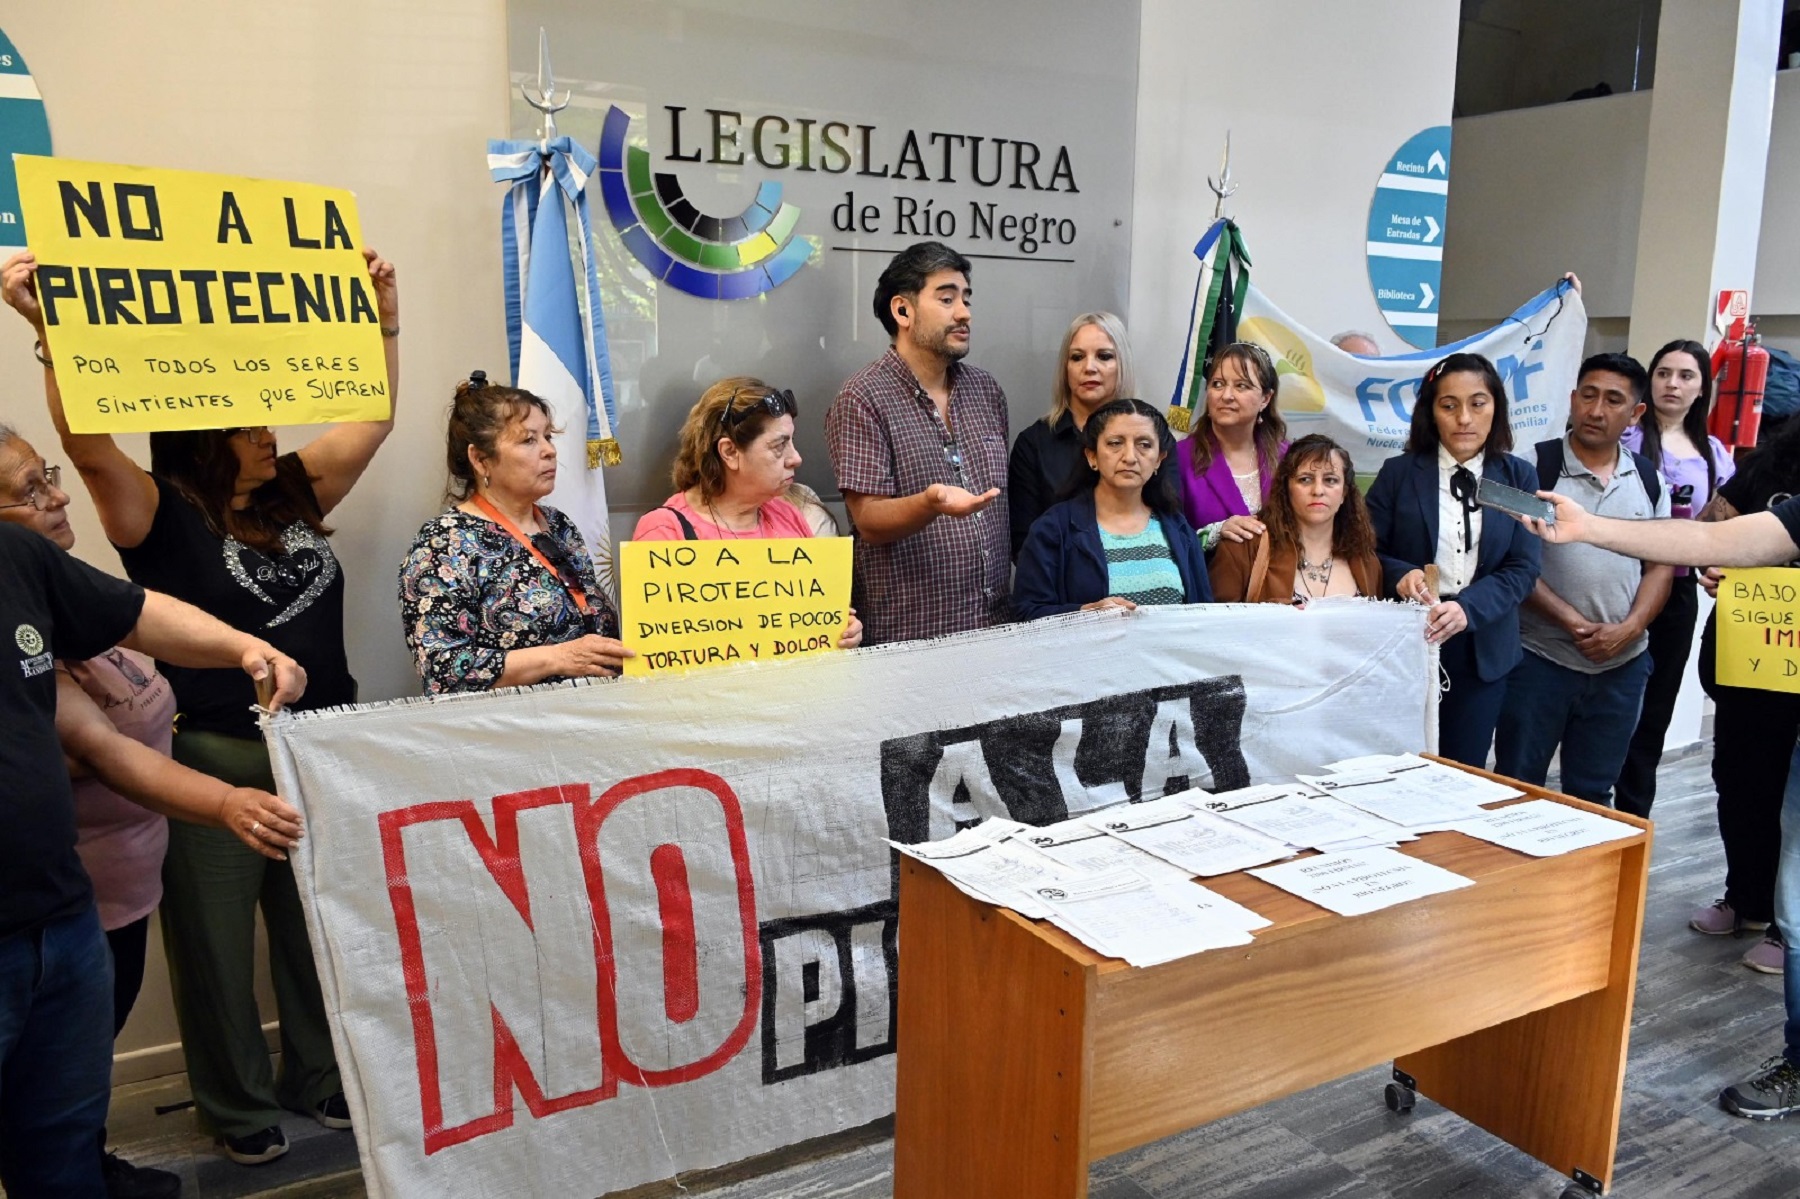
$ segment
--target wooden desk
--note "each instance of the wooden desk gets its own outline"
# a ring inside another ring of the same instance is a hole
[[[1456,833],[1429,834],[1401,850],[1471,878],[1476,885],[1353,918],[1341,917],[1242,873],[1203,881],[1275,922],[1246,947],[1216,950],[1144,970],[1104,957],[1055,928],[968,898],[927,865],[901,859],[895,1196],[899,1199],[1076,1199],[1087,1195],[1090,1162],[1390,1060],[1419,1091],[1598,1193],[1613,1171],[1651,838],[1647,821],[1605,811],[1644,830],[1635,837],[1540,860]],[[1591,809],[1573,798],[1512,782],[1530,795]]]

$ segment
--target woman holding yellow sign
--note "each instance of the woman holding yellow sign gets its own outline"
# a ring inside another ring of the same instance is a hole
[[[36,330],[49,410],[68,460],[77,468],[132,581],[187,601],[239,629],[259,635],[304,666],[312,683],[298,709],[353,703],[357,687],[348,667],[343,631],[344,582],[324,520],[356,484],[393,427],[391,410],[385,420],[336,424],[296,452],[278,456],[274,433],[266,427],[151,432],[151,470],[145,471],[105,433],[72,433],[65,415],[54,362],[43,347],[44,318],[36,287],[37,258],[24,251],[0,266],[0,293]],[[227,831],[177,823],[170,825],[161,916],[187,1070],[201,1124],[219,1137],[228,1156],[242,1164],[260,1164],[287,1153],[282,1111],[303,1111],[331,1129],[351,1125],[291,866],[259,855]],[[176,761],[237,786],[274,791],[267,753],[255,726],[253,684],[241,672],[158,665],[173,687],[180,715],[171,750]],[[281,1075],[274,1077],[254,993],[254,914],[260,906],[267,930],[283,1047]],[[384,341],[388,395],[394,395],[398,379],[398,299],[394,267],[364,249]]]
[[[773,389],[753,377],[732,377],[718,381],[704,391],[682,425],[671,478],[677,490],[664,504],[641,517],[633,533],[633,541],[712,540],[759,538],[809,538],[814,534],[805,515],[785,497],[802,460],[794,445],[796,402],[790,391]],[[853,611],[837,645],[844,650],[860,646],[864,627]]]
[[[553,490],[558,467],[549,404],[531,392],[490,384],[478,370],[458,387],[448,422],[447,458],[453,507],[424,524],[401,567],[399,584],[405,635],[427,693],[481,690],[571,678],[617,675],[630,651],[619,642],[618,615],[598,582],[590,556],[573,521],[558,510],[537,503]]]

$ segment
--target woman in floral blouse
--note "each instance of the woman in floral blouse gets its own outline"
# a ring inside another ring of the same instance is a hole
[[[448,423],[447,455],[453,506],[423,525],[400,569],[399,586],[406,639],[428,693],[480,690],[569,678],[616,675],[631,652],[620,643],[618,615],[596,579],[593,563],[573,522],[558,510],[537,504],[555,484],[557,459],[548,404],[529,392],[487,384],[481,371],[458,387]]]

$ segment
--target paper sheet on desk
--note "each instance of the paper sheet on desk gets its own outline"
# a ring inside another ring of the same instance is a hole
[[[1393,850],[1378,848],[1312,857],[1247,872],[1264,881],[1344,916],[1360,915],[1422,897],[1473,885],[1473,880]]]
[[[1433,779],[1417,777],[1413,772],[1390,772],[1379,768],[1358,771],[1318,775],[1299,775],[1299,779],[1313,788],[1376,817],[1414,832],[1433,831],[1454,827],[1458,821],[1479,818],[1483,811],[1477,804],[1459,796],[1443,794]]]
[[[1286,842],[1262,834],[1214,814],[1186,807],[1139,805],[1116,810],[1091,819],[1110,836],[1199,876],[1208,877],[1234,872],[1291,856],[1293,851]]]
[[[1368,841],[1379,844],[1389,844],[1408,838],[1405,829],[1335,799],[1312,792],[1297,784],[1278,797],[1232,807],[1220,813],[1225,818],[1263,834],[1303,848],[1331,846],[1335,843]]]
[[[1097,875],[1127,868],[1150,882],[1188,882],[1195,874],[1177,863],[1109,835],[1102,827],[1102,817],[1091,817],[1066,820],[1039,828],[1025,828],[1013,839],[1071,869]],[[1125,812],[1131,809],[1121,807],[1118,811]]]
[[[1416,754],[1370,755],[1329,764],[1325,769],[1334,773],[1364,773],[1375,771],[1407,779],[1416,787],[1426,787],[1446,800],[1454,799],[1478,806],[1521,797],[1525,793],[1515,788],[1452,766],[1426,760]]]
[[[1051,912],[1052,922],[1096,951],[1138,967],[1158,965],[1210,949],[1249,944],[1252,940],[1241,916],[1247,909],[1226,915],[1221,905],[1206,906],[1187,893],[1204,890],[1191,883],[1147,884],[1127,870],[1091,877],[1064,887],[1042,886],[1036,895]],[[1210,897],[1224,903],[1223,897]]]
[[[888,841],[898,851],[932,866],[972,898],[1010,908],[1031,919],[1048,918],[1050,911],[1035,898],[1034,892],[1041,886],[1062,885],[1083,876],[1040,854],[995,838],[1009,834],[1009,830],[993,829],[986,825],[963,830],[944,840],[911,845]]]
[[[1459,832],[1537,857],[1553,856],[1609,841],[1628,838],[1640,830],[1635,826],[1550,800],[1539,799],[1484,813],[1477,818],[1460,822],[1456,827]]]

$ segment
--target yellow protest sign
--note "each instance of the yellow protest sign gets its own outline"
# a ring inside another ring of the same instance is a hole
[[[347,191],[297,183],[19,155],[14,158],[28,246],[38,259],[37,289],[45,320],[46,349],[54,362],[69,426],[77,433],[188,429],[386,419],[392,409],[375,296],[364,259],[354,197]]]
[[[626,675],[672,674],[697,667],[745,661],[776,660],[833,649],[849,621],[852,539],[846,538],[655,541],[629,542],[619,547],[622,641],[639,655],[625,660]]]
[[[1717,592],[1717,679],[1723,685],[1800,693],[1800,568],[1727,569]]]

